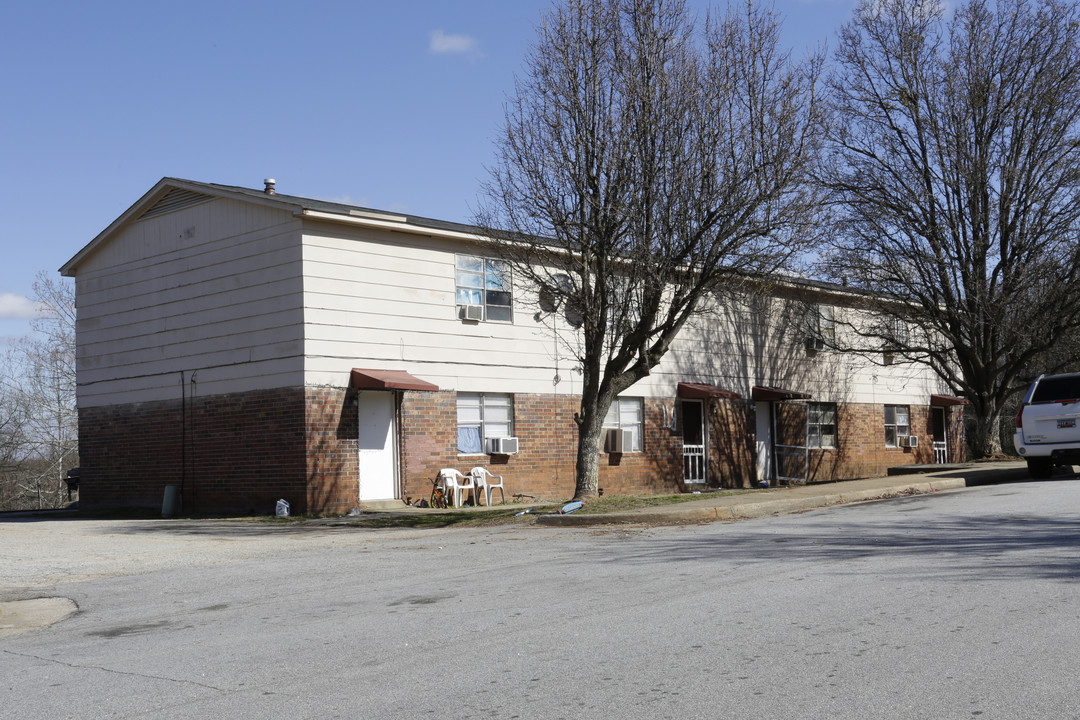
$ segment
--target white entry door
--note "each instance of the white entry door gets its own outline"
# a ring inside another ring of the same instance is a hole
[[[395,393],[387,391],[359,392],[358,408],[359,412],[359,501],[366,501],[395,499],[397,486],[396,455]]]

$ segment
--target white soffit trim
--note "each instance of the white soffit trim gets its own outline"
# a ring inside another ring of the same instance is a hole
[[[404,231],[431,236],[480,242],[486,241],[487,237],[477,234],[409,224],[406,217],[380,214],[376,213],[357,213],[348,215],[305,209],[296,214],[305,218],[345,224],[386,229],[400,232]]]

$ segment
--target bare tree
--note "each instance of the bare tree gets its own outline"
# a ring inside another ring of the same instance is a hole
[[[1034,363],[1056,363],[1051,348],[1080,325],[1080,182],[1080,58],[1076,7],[1057,0],[968,0],[947,16],[945,4],[936,0],[864,0],[840,34],[836,73],[829,84],[837,115],[826,182],[840,211],[836,243],[822,262],[830,276],[871,292],[868,301],[884,320],[864,335],[900,358],[929,364],[956,394],[971,400],[977,419],[973,450],[982,457],[1000,452],[999,428],[1004,401],[1024,385]]]
[[[33,286],[34,298],[40,312],[31,322],[33,333],[15,343],[10,350],[1,377],[3,410],[0,422],[7,422],[2,431],[11,430],[2,439],[11,440],[11,454],[0,462],[7,462],[3,472],[13,501],[20,507],[52,508],[62,506],[66,499],[65,472],[77,463],[77,417],[75,401],[75,310],[74,291],[71,285],[40,273]]]
[[[16,397],[0,384],[0,509],[16,509],[22,506],[19,500],[22,493],[18,482],[22,466],[21,462],[26,456],[26,444],[22,408]]]
[[[786,264],[811,237],[815,197],[804,182],[819,146],[821,117],[814,89],[821,58],[795,64],[779,47],[779,22],[774,13],[747,4],[697,25],[681,0],[567,0],[544,17],[511,101],[477,222],[497,242],[517,281],[534,289],[549,306],[561,302],[568,320],[577,330],[572,348],[583,377],[576,464],[576,498],[597,494],[600,444],[605,416],[614,398],[647,375],[659,363],[688,319],[701,312],[718,286],[743,276],[774,272]]]

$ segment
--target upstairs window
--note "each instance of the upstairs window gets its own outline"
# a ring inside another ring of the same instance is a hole
[[[512,312],[511,274],[509,266],[503,261],[467,255],[458,255],[456,259],[456,304],[463,307],[481,307],[482,319],[490,321],[512,322]]]
[[[900,447],[900,439],[910,436],[910,422],[909,407],[905,405],[885,405],[885,441],[886,447]]]
[[[906,321],[897,317],[887,317],[882,319],[879,331],[882,339],[883,364],[892,365],[897,359],[896,355],[908,344],[908,326]]]
[[[832,305],[810,304],[806,306],[806,346],[808,350],[822,350],[829,347],[835,347],[836,334],[834,309]]]
[[[907,323],[904,319],[896,317],[888,317],[883,320],[881,332],[883,343],[886,349],[898,349],[908,344],[909,338],[908,327]]]

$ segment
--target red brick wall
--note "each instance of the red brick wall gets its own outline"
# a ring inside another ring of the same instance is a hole
[[[355,391],[331,387],[309,387],[304,390],[305,410],[306,482],[305,513],[321,515],[345,514],[359,502],[358,436],[358,417]]]
[[[451,391],[404,393],[401,408],[404,494],[411,498],[427,498],[441,468],[454,468],[466,473],[474,466],[484,466],[497,475],[503,475],[507,500],[517,493],[541,498],[563,498],[573,495],[573,469],[576,444],[576,426],[571,418],[578,407],[577,400],[553,395],[545,396],[518,394],[514,395],[514,429],[520,445],[520,452],[511,456],[458,455],[456,393]]]
[[[81,503],[86,508],[126,506],[160,508],[166,484],[183,485],[186,512],[272,513],[277,498],[288,500],[295,514],[341,514],[358,503],[357,430],[355,392],[340,387],[282,389],[189,399],[185,410],[179,400],[84,409],[80,411]],[[579,408],[579,398],[559,395],[514,395],[514,421],[521,452],[512,456],[457,455],[456,393],[452,391],[401,393],[398,417],[402,494],[411,499],[427,498],[440,468],[452,467],[465,472],[479,464],[504,477],[507,500],[518,494],[542,500],[562,500],[573,496],[577,430],[572,416]],[[848,404],[837,407],[838,448],[810,451],[809,482],[880,475],[894,465],[934,462],[929,407],[910,405],[912,432],[921,438],[918,449],[885,448],[882,405]],[[644,453],[601,454],[600,486],[606,495],[672,493],[698,488],[682,484],[681,426],[671,430],[665,412],[672,400],[645,399]],[[711,399],[703,403],[709,430],[709,487],[751,487],[756,478],[754,403],[744,400]],[[963,460],[965,451],[961,408],[948,408],[951,461]],[[798,414],[781,412],[781,427]]]
[[[919,448],[893,448],[885,446],[884,407],[879,404],[840,404],[837,410],[837,449],[811,450],[809,481],[816,482],[884,475],[889,468],[906,465],[934,463],[933,439],[930,407],[925,405],[909,405],[911,434],[919,437]],[[950,462],[959,462],[966,459],[966,444],[963,431],[961,408],[946,408]]]
[[[507,499],[517,494],[548,500],[566,499],[574,495],[577,428],[572,417],[580,408],[579,398],[570,396],[523,394],[514,394],[514,431],[519,440],[520,452],[511,456],[459,455],[457,451],[456,411],[456,392],[447,391],[434,393],[404,392],[401,410],[404,495],[413,498],[427,498],[440,469],[450,467],[467,473],[473,466],[484,466],[497,475],[503,475]],[[673,450],[675,438],[663,427],[661,402],[645,400],[645,453],[602,454],[600,464],[600,486],[606,494],[623,494],[679,492],[681,477],[681,455],[676,461]]]
[[[934,462],[931,411],[928,406],[910,405],[911,433],[919,437],[919,448],[886,448],[885,441],[883,404],[840,404],[837,409],[837,447],[833,449],[810,449],[807,471],[808,482],[822,482],[884,475],[890,467],[914,464],[930,464]],[[728,488],[751,487],[756,479],[756,427],[753,403],[743,400],[710,400],[709,405],[710,429],[710,452],[709,485]],[[805,407],[794,403],[776,405],[778,432],[782,441],[799,445],[805,416]],[[950,462],[962,462],[966,457],[962,408],[946,408]]]
[[[709,485],[713,487],[736,488],[751,488],[756,478],[756,430],[753,404],[742,400],[713,399],[706,402],[709,421]]]
[[[572,415],[580,408],[577,396],[514,395],[515,432],[520,442],[520,453],[511,456],[457,455],[456,396],[454,392],[422,393],[406,392],[401,406],[403,483],[406,496],[426,499],[440,468],[451,467],[466,472],[477,464],[504,476],[507,498],[519,493],[542,499],[565,499],[573,496],[577,430]],[[920,437],[920,448],[885,448],[883,405],[871,404],[841,404],[837,411],[837,449],[810,450],[808,482],[824,482],[882,475],[892,466],[934,462],[929,406],[910,405],[911,432]],[[601,454],[599,483],[605,494],[677,493],[701,487],[682,483],[682,428],[670,429],[663,409],[671,406],[671,400],[645,399],[645,453]],[[757,478],[755,404],[746,400],[711,399],[704,402],[709,430],[708,487],[751,488]],[[965,454],[961,411],[953,407],[948,411],[950,460],[961,461]],[[802,433],[806,406],[780,406],[780,429],[796,423]]]
[[[185,408],[179,400],[80,409],[80,505],[85,508],[114,507],[161,508],[165,485],[182,485],[185,512],[272,513],[277,499],[287,499],[299,513],[306,509],[304,420],[304,394],[302,389],[279,389],[188,399]]]
[[[440,469],[452,467],[467,472],[469,468],[459,468],[456,462],[456,394],[452,392],[403,392],[399,412],[400,463],[403,497],[411,499],[429,498]]]

